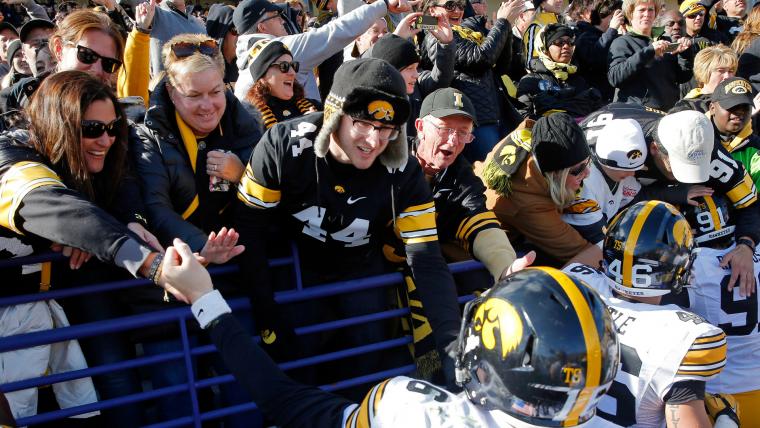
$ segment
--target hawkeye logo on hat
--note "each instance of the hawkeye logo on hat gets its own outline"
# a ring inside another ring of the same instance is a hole
[[[394,117],[395,113],[393,107],[389,102],[382,100],[376,100],[369,103],[367,108],[370,116],[377,120],[392,121]]]
[[[632,161],[640,158],[644,155],[643,154],[640,150],[636,149],[629,151],[626,155],[628,159]]]
[[[724,88],[725,94],[731,94],[740,95],[742,94],[751,93],[752,89],[750,85],[747,81],[743,80],[737,80],[730,83]]]
[[[462,98],[462,94],[459,92],[454,92],[454,96],[455,98],[454,102],[454,106],[460,108],[464,108],[464,106]]]

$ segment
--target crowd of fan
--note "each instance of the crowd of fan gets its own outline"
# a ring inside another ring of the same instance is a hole
[[[392,338],[392,327],[379,321],[336,336],[295,336],[293,327],[384,310],[398,300],[411,307],[418,376],[445,382],[439,357],[457,332],[459,310],[441,294],[485,289],[518,266],[534,263],[559,267],[574,261],[598,267],[605,225],[620,210],[639,201],[657,199],[685,206],[705,196],[725,196],[737,211],[737,242],[760,242],[760,213],[754,184],[760,182],[760,141],[752,129],[760,107],[760,8],[748,10],[745,0],[687,0],[665,6],[656,0],[509,0],[490,11],[485,0],[244,0],[237,5],[213,4],[207,10],[181,1],[95,1],[88,8],[66,1],[53,8],[24,0],[5,5],[0,23],[0,250],[6,259],[56,250],[68,257],[66,262],[18,266],[4,285],[0,297],[141,276],[162,284],[163,249],[179,237],[205,264],[240,264],[241,275],[226,275],[214,281],[225,296],[249,296],[254,314],[242,313],[249,331],[262,334],[262,345],[278,361]],[[176,328],[158,327],[2,354],[1,383],[181,349]],[[179,305],[158,286],[0,308],[0,337],[148,312]],[[290,239],[297,241],[305,287],[400,270],[407,281],[392,300],[381,289],[283,307],[275,303],[274,290],[289,289],[290,276],[267,266],[266,260],[288,252]],[[185,381],[184,368],[151,365],[142,374],[129,369],[60,384],[54,392],[62,408],[140,392],[148,379],[154,390]],[[104,411],[110,426],[137,426],[152,419],[177,419],[192,409],[187,395],[156,400],[155,416],[139,402]],[[378,353],[319,373],[306,370],[298,375],[314,384],[387,368],[388,356]],[[724,261],[736,273],[732,279],[748,293],[754,286],[753,255],[737,248]],[[694,169],[712,150],[712,135],[736,169],[707,177]],[[469,277],[456,283],[443,262],[474,258],[484,263],[489,278]],[[8,393],[16,417],[37,413],[37,389]],[[220,386],[219,399],[227,405],[247,400],[235,385]],[[225,373],[220,361],[199,361],[213,373]],[[424,14],[437,22],[422,29],[417,24]]]

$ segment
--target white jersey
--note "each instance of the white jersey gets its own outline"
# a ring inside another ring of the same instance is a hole
[[[471,402],[464,393],[456,394],[424,381],[400,376],[386,380],[371,389],[361,404],[347,407],[344,413],[342,426],[347,428],[362,427],[381,427],[396,428],[415,427],[488,428],[527,428],[533,426],[512,417],[498,410],[487,410]],[[599,418],[595,417],[578,427],[590,428],[603,427]]]
[[[614,190],[609,187],[603,173],[593,162],[590,167],[590,174],[584,181],[579,194],[573,203],[563,211],[562,218],[566,223],[575,226],[587,227],[598,225],[599,240],[603,239],[602,229],[619,210],[621,206],[627,205],[641,190],[641,184],[633,177],[627,177],[618,183]]]
[[[725,364],[726,340],[723,332],[700,317],[675,305],[665,305],[661,306],[625,301],[614,296],[607,275],[588,266],[575,263],[566,267],[562,270],[584,281],[599,292],[609,309],[616,329],[621,347],[621,365],[609,391],[600,401],[596,417],[606,419],[610,426],[665,427],[665,398],[674,384],[681,381],[692,380],[706,381],[719,373]]]
[[[707,248],[698,248],[694,266],[693,284],[688,289],[688,308],[711,323],[723,329],[727,336],[728,350],[726,367],[718,376],[707,383],[708,392],[740,393],[760,389],[760,331],[758,327],[758,315],[760,311],[757,292],[748,297],[740,297],[738,285],[732,292],[726,291],[731,271],[720,267],[721,258],[734,248],[718,250]],[[754,258],[755,276],[760,272],[760,255],[756,251]]]

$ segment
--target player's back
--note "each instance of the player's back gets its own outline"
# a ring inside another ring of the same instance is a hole
[[[721,330],[709,324],[703,319],[674,305],[659,306],[642,303],[636,303],[618,298],[613,295],[606,275],[585,265],[571,264],[563,270],[576,276],[598,291],[608,306],[617,331],[621,349],[621,364],[611,388],[599,403],[597,416],[609,422],[609,426],[661,427],[665,425],[665,405],[672,387],[677,382],[693,380],[704,381],[719,373],[725,363],[725,336]]]

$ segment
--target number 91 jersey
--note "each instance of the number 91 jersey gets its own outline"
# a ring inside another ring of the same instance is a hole
[[[727,336],[728,352],[726,367],[718,376],[707,383],[707,392],[738,393],[760,389],[760,331],[758,327],[758,315],[760,311],[757,292],[748,297],[740,297],[738,285],[731,293],[727,289],[731,271],[720,267],[721,259],[734,248],[724,249],[699,248],[694,264],[693,286],[687,288],[689,300],[687,308],[723,330]],[[754,258],[754,271],[756,276],[760,271],[760,255],[756,251]]]
[[[706,381],[719,373],[725,364],[726,340],[723,332],[700,317],[675,305],[654,305],[625,301],[612,294],[609,278],[605,274],[586,265],[573,263],[562,270],[584,281],[600,293],[611,314],[621,348],[621,364],[611,388],[598,404],[597,417],[606,420],[611,427],[658,427],[665,426],[665,407],[671,388],[678,382],[690,380]]]

